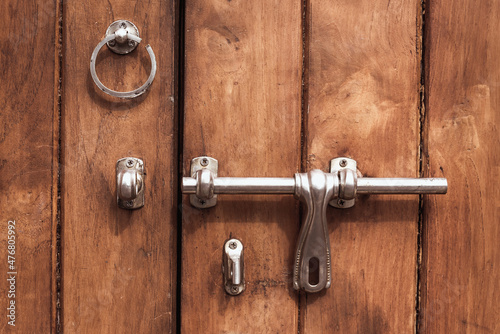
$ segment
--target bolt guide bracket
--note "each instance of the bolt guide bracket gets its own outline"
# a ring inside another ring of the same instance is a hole
[[[326,215],[327,205],[343,209],[352,207],[355,203],[356,194],[446,194],[448,185],[445,178],[367,178],[357,176],[356,161],[345,157],[332,159],[329,174],[317,169],[304,173],[296,173],[294,177],[217,177],[218,161],[210,157],[202,156],[191,160],[191,177],[183,177],[181,187],[183,194],[190,194],[190,203],[200,209],[216,206],[218,194],[292,194],[306,205],[307,209],[299,235],[295,256],[293,275],[293,288],[312,293],[331,287],[331,257]],[[224,276],[226,293],[233,295],[241,293],[244,289],[242,252],[244,246],[236,239],[230,239],[224,247]]]

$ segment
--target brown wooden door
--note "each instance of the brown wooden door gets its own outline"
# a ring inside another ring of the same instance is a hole
[[[1,332],[38,333],[409,333],[499,333],[500,296],[499,137],[500,89],[500,4],[496,1],[320,0],[298,1],[246,1],[234,0],[142,1],[6,0],[1,3],[0,62],[2,84],[0,118],[0,253],[3,281],[0,285]],[[312,295],[292,290],[292,271],[302,209],[293,196],[220,196],[216,207],[202,210],[191,207],[188,196],[180,194],[179,178],[189,175],[191,159],[205,154],[219,160],[219,176],[290,176],[316,168],[327,171],[329,159],[344,155],[355,159],[364,177],[447,177],[449,185],[448,195],[402,196],[359,196],[353,209],[327,209],[332,258],[332,288]],[[131,55],[119,56],[103,48],[97,59],[97,73],[107,87],[124,91],[137,87],[147,79],[151,66],[144,45],[150,44],[157,56],[158,72],[147,94],[132,100],[113,99],[97,89],[89,73],[90,55],[112,21],[128,19],[138,26],[143,42]],[[145,161],[145,207],[132,211],[116,207],[115,161],[129,155]],[[240,239],[245,247],[246,291],[236,298],[225,294],[222,282],[221,255],[224,241],[231,236]]]

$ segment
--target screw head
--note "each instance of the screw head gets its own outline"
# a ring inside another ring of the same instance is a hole
[[[121,22],[120,24],[120,28],[126,28],[127,27],[125,22]]]
[[[208,158],[202,158],[200,162],[200,165],[204,167],[208,166],[209,162]]]
[[[136,43],[135,41],[131,40],[129,40],[128,43],[129,47],[134,47]]]
[[[127,201],[123,204],[128,208],[134,207],[133,206],[133,201]]]
[[[199,203],[202,205],[205,205],[206,203],[206,201],[201,199],[199,199]]]
[[[107,43],[111,46],[115,46],[116,45],[116,41],[115,40],[111,40]]]
[[[131,159],[128,159],[126,163],[126,166],[130,168],[134,166],[135,165],[135,161]]]
[[[338,199],[337,204],[340,206],[344,206],[345,202],[344,200],[340,199]]]
[[[347,160],[343,159],[339,162],[339,165],[342,167],[346,167],[347,165]]]
[[[232,286],[231,289],[232,293],[238,293],[239,291],[239,287],[237,286]]]
[[[234,250],[235,249],[237,248],[237,243],[233,241],[234,242],[230,242],[229,244],[229,248]]]

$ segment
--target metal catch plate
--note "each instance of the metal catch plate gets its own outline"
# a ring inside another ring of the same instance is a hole
[[[127,209],[137,209],[144,206],[144,163],[141,159],[130,157],[124,158],[117,161],[116,165],[117,185],[117,203],[120,208]]]
[[[206,169],[210,171],[213,177],[217,177],[218,171],[218,161],[212,157],[203,156],[192,159],[191,164],[191,176],[195,178],[197,171],[202,169]],[[192,206],[202,209],[212,207],[217,204],[217,196],[215,193],[212,198],[208,199],[201,199],[194,195],[190,195],[190,202]]]
[[[351,171],[356,175],[357,168],[357,164],[355,160],[348,158],[344,157],[340,157],[331,160],[330,165],[330,173],[337,175],[340,175],[342,170],[346,169]],[[336,198],[329,202],[329,206],[330,205],[334,207],[343,209],[352,207],[355,203],[355,199],[345,199],[340,197]],[[345,186],[346,182],[341,180],[340,184]],[[356,185],[354,183],[354,189],[356,189]]]

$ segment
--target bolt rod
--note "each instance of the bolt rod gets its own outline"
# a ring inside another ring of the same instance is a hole
[[[444,178],[357,178],[357,194],[445,194],[447,191],[447,180]],[[215,177],[213,182],[214,184],[214,194],[295,194],[295,178],[255,177]],[[196,194],[197,179],[189,177],[183,177],[182,184],[182,192],[186,194]]]
[[[448,185],[446,178],[357,178],[357,193],[360,194],[446,194]]]

